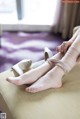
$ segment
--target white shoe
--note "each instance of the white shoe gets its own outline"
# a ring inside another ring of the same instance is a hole
[[[24,72],[25,71],[29,69],[32,63],[32,62],[29,58],[28,60],[26,59],[24,60],[23,60],[13,66],[12,65],[12,69],[16,71],[19,75],[22,75]]]
[[[39,62],[32,63],[32,60],[30,59],[26,59],[21,61],[13,66],[12,65],[12,69],[16,71],[18,74],[19,75],[21,75],[26,71],[30,69],[36,68],[37,67],[44,63],[47,59],[53,56],[52,52],[49,48],[45,47],[44,52],[44,59],[46,60],[37,61]]]

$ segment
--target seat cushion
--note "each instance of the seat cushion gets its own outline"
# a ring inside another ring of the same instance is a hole
[[[80,65],[78,64],[72,71],[63,77],[63,87],[58,89],[48,89],[48,90],[33,94],[25,92],[25,89],[26,85],[20,86],[16,86],[10,83],[5,80],[8,76],[12,76],[16,75],[14,72],[9,70],[0,74],[0,91],[1,95],[0,97],[2,98],[0,104],[4,106],[1,107],[5,107],[3,109],[7,114],[8,119],[79,119],[80,117]],[[11,115],[10,117],[8,116]]]

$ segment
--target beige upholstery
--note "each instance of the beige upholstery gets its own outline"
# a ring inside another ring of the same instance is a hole
[[[41,92],[34,94],[28,93],[24,90],[26,86],[16,86],[7,82],[5,79],[9,76],[14,76],[15,74],[15,72],[9,70],[0,74],[0,107],[4,110],[2,111],[7,113],[7,119],[80,119],[80,65],[78,64],[70,73],[65,76],[64,75],[63,82],[63,87],[59,89],[51,89]]]
[[[14,71],[10,70],[4,72],[0,74],[0,109],[2,109],[4,113],[8,114],[7,115],[7,119],[80,119],[80,64],[78,64],[72,71],[65,76],[63,78],[63,87],[59,89],[51,89],[41,92],[34,94],[29,93],[25,92],[25,89],[26,85],[22,86],[16,86],[6,81],[6,78],[10,76],[17,76],[17,75]],[[73,32],[74,33],[79,28],[77,27],[76,27]],[[35,68],[35,64],[34,63],[33,68]],[[37,63],[36,66],[38,65]]]

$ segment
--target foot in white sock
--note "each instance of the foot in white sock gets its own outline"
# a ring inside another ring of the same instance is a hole
[[[45,90],[51,88],[60,88],[62,85],[62,79],[61,81],[63,74],[64,76],[64,72],[60,67],[56,66],[51,70],[47,73],[47,74],[42,77],[36,82],[32,85],[30,87],[26,88],[26,91],[29,92],[33,93]]]
[[[39,78],[49,70],[51,69],[51,67],[48,62],[45,62],[44,64],[40,66],[25,73],[20,76],[16,77],[8,77],[7,80],[8,81],[14,84],[19,85],[26,84],[30,84],[36,81],[37,79],[38,81],[38,77]]]
[[[75,66],[77,62],[76,62],[78,57],[80,53],[80,36],[78,36],[72,45],[68,50],[65,55],[60,61],[61,62],[57,63],[57,67],[56,67],[52,69],[52,74],[51,71],[41,78],[35,83],[31,86],[27,88],[26,89],[27,92],[31,92],[33,93],[37,92],[51,88],[58,88],[62,86],[62,81],[61,83],[62,75],[63,77],[65,71],[69,71],[68,72]]]
[[[37,80],[48,71],[52,68],[51,67],[49,63],[47,62],[45,62],[45,63],[38,67],[34,69],[32,69],[29,71],[25,73],[18,77],[8,77],[7,80],[8,81],[16,85],[29,84],[30,84],[36,81]],[[53,66],[54,66],[56,62],[55,63],[55,59],[60,59],[64,56],[62,55],[64,54],[58,53],[51,58],[54,59],[53,64]]]

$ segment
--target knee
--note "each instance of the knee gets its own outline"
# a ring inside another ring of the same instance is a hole
[[[76,26],[75,28],[74,26],[73,33],[73,35],[76,31],[80,31],[80,26]]]
[[[79,46],[80,44],[80,33],[79,33],[76,38],[75,41],[76,42],[77,42]]]

